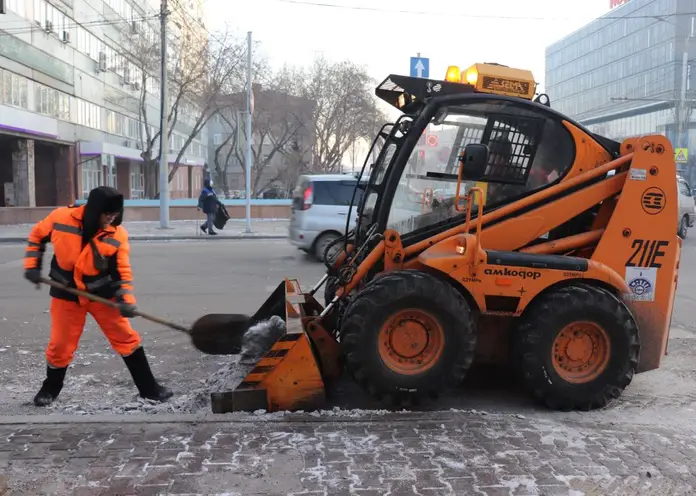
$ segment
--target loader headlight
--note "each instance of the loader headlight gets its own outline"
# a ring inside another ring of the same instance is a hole
[[[456,250],[457,253],[461,255],[464,255],[466,252],[466,245],[464,244],[459,244],[461,245],[457,245]]]
[[[477,69],[473,67],[467,70],[463,77],[464,81],[462,81],[472,85],[476,85],[478,81],[478,77],[479,75]]]

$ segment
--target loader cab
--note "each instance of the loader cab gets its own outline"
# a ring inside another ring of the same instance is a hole
[[[572,168],[576,158],[576,141],[564,122],[569,122],[610,156],[616,156],[617,152],[598,140],[580,125],[550,108],[548,98],[543,102],[520,97],[478,91],[474,85],[439,82],[391,75],[378,89],[377,94],[405,112],[382,136],[383,146],[371,170],[371,177],[363,202],[358,233],[364,233],[367,226],[376,224],[378,233],[391,228],[401,235],[404,246],[426,239],[433,234],[461,223],[466,214],[456,210],[454,203],[461,156],[469,144],[485,144],[489,151],[484,172],[479,178],[462,183],[462,197],[471,186],[483,189],[485,211],[497,209],[560,182]],[[436,139],[424,140],[423,136],[436,136]]]
[[[427,197],[426,209],[418,215],[405,219],[397,209],[391,207],[381,220],[387,229],[394,229],[407,239],[409,235],[427,231],[462,215],[456,211],[454,203],[460,160],[468,144],[485,144],[489,151],[483,174],[473,175],[464,163],[464,177],[476,179],[462,184],[464,192],[477,185],[484,191],[484,204],[487,210],[496,209],[559,181],[572,166],[576,154],[573,138],[559,120],[546,113],[545,109],[530,108],[527,103],[481,95],[473,95],[465,99],[458,99],[438,105],[426,129],[427,134],[443,137],[438,142],[451,149],[446,161],[441,156],[426,152],[425,158],[416,154],[416,159],[410,159],[400,172],[401,181],[407,181],[422,191],[439,189],[450,193],[436,198]],[[397,182],[398,165],[394,164],[394,177],[390,177],[390,182]],[[398,202],[400,193],[397,187],[393,199]]]

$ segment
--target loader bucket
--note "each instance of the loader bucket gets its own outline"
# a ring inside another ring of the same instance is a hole
[[[207,314],[198,319],[193,325],[191,331],[192,335],[205,337],[209,335],[216,336],[226,335],[227,341],[224,346],[206,346],[201,350],[208,354],[230,355],[239,354],[250,343],[245,343],[244,337],[248,330],[261,322],[265,322],[275,315],[285,319],[285,282],[282,282],[273,292],[254,315],[250,317],[243,314]],[[265,343],[254,342],[250,344],[256,348],[261,347],[268,350],[273,342]]]
[[[315,322],[317,311],[321,306],[312,296],[303,294],[297,281],[285,279],[263,305],[254,317],[260,322],[277,315],[283,318],[286,324],[284,333],[270,347],[234,391],[211,393],[211,406],[214,413],[263,410],[270,412],[281,411],[314,410],[325,403],[325,383],[319,356],[328,362],[328,376],[337,375],[338,363],[338,343]]]

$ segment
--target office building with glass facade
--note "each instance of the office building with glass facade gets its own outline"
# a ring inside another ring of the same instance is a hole
[[[696,153],[696,125],[691,116],[694,97],[692,74],[693,63],[696,56],[696,0],[627,0],[596,20],[546,48],[546,90],[551,100],[552,107],[584,124],[594,132],[619,141],[627,137],[657,133],[666,135],[675,147],[690,148],[689,164],[677,164],[692,183],[696,181],[696,171],[692,171]],[[683,109],[680,104],[682,100],[687,102]]]

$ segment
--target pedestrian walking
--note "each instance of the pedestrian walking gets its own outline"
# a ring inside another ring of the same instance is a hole
[[[134,316],[136,301],[133,291],[133,276],[129,258],[129,242],[127,230],[122,225],[124,202],[123,195],[113,188],[99,187],[91,190],[85,205],[57,208],[33,227],[29,235],[24,261],[25,279],[39,285],[46,243],[52,242],[54,249],[49,275],[51,279],[69,287],[92,293],[119,303],[118,309],[81,298],[52,287],[50,308],[51,324],[50,338],[46,351],[47,367],[46,378],[34,399],[35,406],[47,406],[57,398],[62,389],[67,369],[72,360],[85,325],[87,312],[92,315],[116,352],[121,355],[133,379],[141,397],[162,402],[172,396],[172,392],[157,382],[151,371],[139,334],[132,328],[128,319]]]
[[[207,218],[206,222],[200,226],[201,230],[209,235],[218,235],[214,230],[214,221],[218,206],[218,201],[217,196],[213,188],[210,179],[204,179],[204,186],[199,197],[197,209],[203,211]]]

